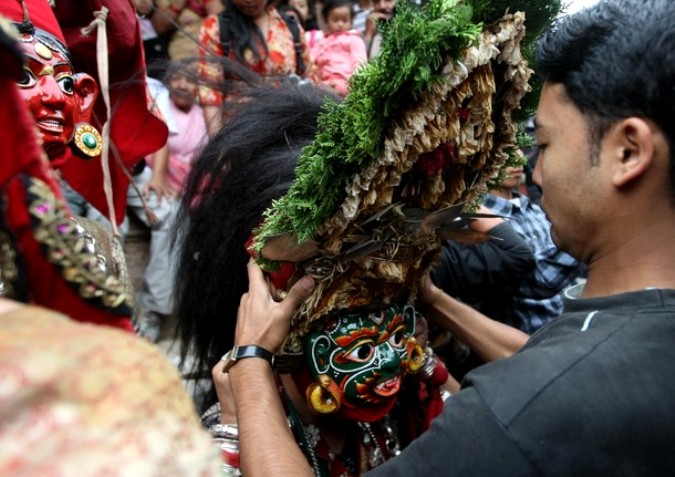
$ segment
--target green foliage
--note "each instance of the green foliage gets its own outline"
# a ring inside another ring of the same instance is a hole
[[[518,129],[516,133],[516,141],[520,149],[523,150],[529,149],[535,146],[535,139],[531,135],[527,133],[522,124],[518,124]]]
[[[278,235],[295,233],[299,242],[313,238],[319,229],[336,211],[346,196],[345,190],[355,174],[381,158],[384,138],[393,120],[415,103],[421,93],[441,79],[440,73],[447,56],[458,58],[463,50],[478,39],[484,25],[497,21],[507,12],[524,11],[526,15],[527,33],[523,47],[526,58],[531,58],[533,42],[560,10],[561,0],[430,0],[422,9],[401,1],[397,6],[397,14],[391,22],[380,27],[385,39],[380,54],[355,73],[350,82],[350,93],[342,103],[327,102],[319,119],[319,131],[312,144],[305,148],[299,160],[294,183],[290,190],[265,213],[265,221],[257,233],[256,248],[260,249],[266,238]],[[526,96],[525,106],[514,119],[521,120],[533,114],[539,94],[538,90]]]
[[[457,58],[466,47],[477,40],[482,28],[470,21],[472,11],[469,7],[456,4],[456,0],[431,0],[423,9],[399,3],[396,17],[381,29],[386,39],[379,55],[368,64],[358,70],[351,80],[350,93],[342,103],[327,102],[319,119],[319,132],[312,144],[304,149],[296,170],[296,179],[290,190],[266,212],[264,224],[258,232],[258,248],[265,238],[281,234],[296,233],[298,241],[312,238],[324,222],[333,215],[346,196],[345,189],[354,175],[381,157],[384,138],[393,118],[397,117],[419,98],[420,93],[426,90],[434,83],[442,80],[440,74],[446,57],[451,56]]]

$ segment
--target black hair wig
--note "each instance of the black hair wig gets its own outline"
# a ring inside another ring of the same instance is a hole
[[[180,228],[178,233],[179,259],[176,281],[176,310],[178,321],[178,333],[182,340],[182,358],[186,357],[188,350],[195,355],[195,371],[208,372],[221,356],[233,346],[236,318],[241,296],[248,290],[247,263],[250,257],[244,246],[255,227],[261,222],[263,211],[288,190],[294,178],[295,165],[303,147],[309,144],[315,136],[318,116],[327,93],[308,85],[289,84],[278,87],[259,87],[248,92],[242,106],[236,114],[206,146],[194,162],[183,194],[177,222]]]

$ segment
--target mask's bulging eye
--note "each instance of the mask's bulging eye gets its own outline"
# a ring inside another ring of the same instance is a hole
[[[360,343],[347,352],[346,357],[349,360],[360,363],[368,361],[371,359],[374,353],[375,349],[374,343],[370,341],[365,341]]]
[[[70,76],[64,76],[60,78],[59,77],[58,82],[59,86],[63,92],[67,93],[68,94],[73,94],[74,92],[74,82],[72,77]]]
[[[35,77],[32,72],[24,68],[23,73],[21,80],[17,83],[20,87],[24,87],[25,88],[34,86],[36,84],[36,80]]]
[[[389,344],[394,347],[399,348],[403,347],[405,343],[405,337],[406,339],[405,331],[403,327],[398,327],[389,339]]]

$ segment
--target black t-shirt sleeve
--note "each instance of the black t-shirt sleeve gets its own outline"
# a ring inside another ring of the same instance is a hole
[[[444,242],[439,262],[432,272],[432,279],[434,284],[450,295],[467,303],[480,302],[494,290],[503,292],[516,288],[520,282],[535,266],[533,251],[524,240],[515,233],[509,224],[503,223],[490,230],[489,234],[492,238],[478,244],[468,245],[453,241]]]
[[[534,470],[508,432],[500,423],[477,392],[473,389],[468,388],[453,396],[446,403],[443,413],[434,420],[429,430],[414,441],[399,455],[368,473],[367,477],[454,476],[476,475],[517,477],[535,475]]]

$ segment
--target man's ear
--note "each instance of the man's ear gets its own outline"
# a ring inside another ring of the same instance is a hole
[[[612,130],[614,158],[615,167],[613,177],[613,184],[617,187],[623,187],[642,177],[651,166],[654,160],[655,148],[655,132],[647,121],[637,117],[631,117],[619,122]]]
[[[73,76],[75,96],[77,100],[78,110],[78,116],[76,119],[76,123],[90,123],[92,117],[94,105],[99,93],[99,89],[95,80],[89,75],[85,73],[78,73]]]

